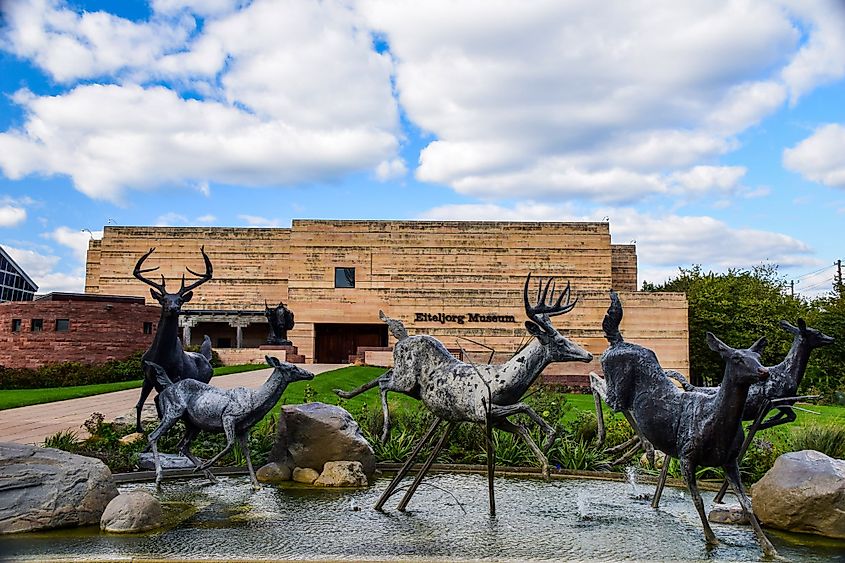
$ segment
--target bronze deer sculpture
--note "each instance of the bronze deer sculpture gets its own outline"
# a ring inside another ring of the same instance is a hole
[[[627,411],[633,416],[643,437],[669,456],[680,459],[682,473],[702,522],[707,543],[715,546],[718,542],[709,524],[696,483],[696,469],[701,466],[722,467],[735,491],[743,510],[749,518],[760,546],[766,556],[776,556],[775,549],[763,532],[754,514],[740,478],[738,458],[743,441],[742,416],[750,386],[768,377],[769,370],[760,363],[760,353],[766,345],[766,338],[761,338],[748,349],[733,349],[708,332],[707,345],[722,357],[726,363],[723,381],[716,393],[684,392],[668,379],[652,350],[624,341],[619,329],[623,311],[616,292],[611,292],[611,304],[603,322],[603,329],[610,345],[600,358],[607,385],[608,404],[617,411]]]
[[[350,392],[334,391],[343,398],[350,398],[376,386],[380,387],[384,421],[382,440],[387,441],[390,429],[387,393],[391,391],[405,394],[421,401],[438,418],[423,442],[428,439],[441,421],[446,420],[449,425],[435,448],[435,454],[442,447],[453,427],[460,422],[485,424],[517,435],[528,445],[539,461],[545,478],[549,475],[548,461],[543,451],[533,442],[526,427],[507,419],[512,415],[521,413],[526,415],[542,428],[547,436],[544,447],[550,447],[556,435],[555,429],[520,399],[546,366],[553,362],[575,361],[590,362],[594,356],[559,333],[551,323],[550,317],[567,313],[577,305],[577,298],[572,302],[570,284],[554,302],[555,288],[552,278],[539,286],[536,305],[530,304],[528,295],[530,275],[526,279],[523,295],[526,314],[530,320],[525,322],[526,329],[536,338],[508,361],[497,365],[477,365],[462,362],[453,356],[440,341],[428,335],[409,336],[402,323],[380,314],[398,340],[393,352],[394,367],[379,377]],[[427,469],[423,469],[399,506],[403,510]],[[392,483],[377,505],[379,509],[397,483]],[[491,484],[491,513],[494,512]],[[492,467],[488,465],[488,476],[492,476]],[[491,458],[488,442],[488,464]]]
[[[187,267],[187,271],[198,278],[187,286],[183,272],[180,290],[174,293],[167,292],[163,274],[159,284],[142,275],[157,270],[158,267],[142,269],[144,262],[155,251],[154,247],[139,258],[133,271],[133,276],[151,287],[150,294],[161,304],[161,315],[153,342],[150,347],[142,356],[142,364],[144,371],[144,379],[139,400],[136,406],[136,430],[142,433],[141,414],[144,403],[153,389],[160,393],[163,389],[154,371],[147,367],[147,362],[155,363],[165,370],[171,381],[177,382],[183,379],[192,379],[207,383],[214,373],[210,363],[211,355],[211,343],[209,337],[205,337],[200,353],[185,352],[178,337],[178,318],[182,305],[193,298],[193,289],[212,279],[212,264],[203,247],[200,248],[205,265],[205,272],[200,274]]]

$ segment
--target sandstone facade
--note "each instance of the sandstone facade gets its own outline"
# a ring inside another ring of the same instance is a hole
[[[361,334],[372,329],[383,341],[373,343],[371,334],[351,347],[389,347],[396,341],[384,334],[378,310],[404,322],[411,334],[428,333],[440,339],[451,350],[463,348],[474,361],[487,361],[489,347],[496,351],[493,362],[509,357],[526,339],[522,293],[526,275],[553,276],[570,282],[580,304],[569,314],[554,318],[556,327],[597,356],[607,347],[600,328],[611,288],[619,290],[626,307],[622,329],[627,339],[654,349],[664,367],[688,374],[687,301],[681,293],[637,293],[636,247],[612,244],[608,223],[437,222],[411,221],[340,221],[294,220],[290,229],[135,227],[105,227],[103,239],[90,241],[86,272],[86,292],[144,296],[152,304],[147,288],[130,275],[136,259],[154,245],[157,251],[148,259],[175,285],[185,268],[203,269],[199,248],[203,244],[214,265],[214,280],[199,287],[185,309],[254,312],[241,318],[240,338],[247,346],[267,332],[262,314],[265,300],[272,305],[284,301],[296,314],[296,327],[287,334],[308,362],[325,361],[325,346],[332,339],[343,338],[345,330]],[[597,359],[593,365],[571,364],[549,366],[545,375],[583,384],[587,372],[600,370]],[[355,288],[335,287],[335,268],[355,268]],[[212,328],[198,325],[192,331],[195,344]],[[235,333],[232,323],[220,329]]]

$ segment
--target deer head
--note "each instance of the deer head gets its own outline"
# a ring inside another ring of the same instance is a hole
[[[711,333],[707,331],[706,338],[708,347],[719,354],[726,363],[725,375],[731,374],[735,377],[737,383],[749,385],[767,379],[770,371],[760,363],[760,355],[768,343],[765,337],[758,339],[749,349],[733,349]]]
[[[798,319],[797,323],[797,327],[784,320],[779,323],[782,328],[793,335],[802,337],[806,342],[810,349],[814,349],[820,347],[832,344],[835,339],[814,328],[808,327],[803,319]]]
[[[555,292],[555,285],[554,278],[550,278],[544,285],[541,278],[538,283],[537,302],[534,306],[530,304],[528,295],[531,276],[529,272],[524,287],[524,302],[526,314],[529,320],[525,322],[525,327],[548,351],[553,362],[572,361],[591,362],[593,355],[559,333],[552,325],[550,317],[566,313],[572,310],[579,300],[571,301],[571,290],[569,282],[552,305],[547,299],[554,300]]]
[[[152,297],[162,305],[162,316],[177,316],[183,304],[191,300],[193,296],[193,289],[212,279],[212,265],[208,256],[204,251],[204,247],[201,247],[201,253],[204,260],[206,271],[202,274],[194,272],[190,268],[186,268],[188,272],[198,278],[186,286],[185,274],[183,272],[180,289],[175,293],[168,293],[165,286],[165,278],[161,274],[161,283],[157,283],[144,277],[143,274],[157,270],[158,267],[142,269],[143,262],[155,251],[154,247],[138,259],[132,276],[153,287],[150,291]]]
[[[314,379],[314,374],[294,364],[279,361],[276,357],[265,355],[265,360],[268,365],[274,368],[274,372],[276,372],[283,376],[285,381],[291,383],[297,381],[302,381]]]

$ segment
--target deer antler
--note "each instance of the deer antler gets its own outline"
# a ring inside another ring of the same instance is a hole
[[[566,313],[572,310],[577,303],[578,299],[571,301],[571,289],[569,281],[566,287],[559,295],[556,302],[552,305],[547,302],[551,287],[551,298],[554,299],[556,285],[552,277],[544,285],[541,277],[539,280],[537,296],[537,304],[532,306],[529,301],[528,293],[531,276],[530,271],[525,281],[524,292],[523,296],[526,314],[529,319],[548,332],[555,332],[549,317]],[[564,304],[564,297],[566,300]]]
[[[156,247],[152,247],[150,250],[139,258],[133,271],[133,276],[143,282],[158,290],[162,294],[166,293],[164,276],[162,274],[162,280],[161,285],[142,276],[142,274],[158,270],[158,267],[143,269],[141,267],[144,262],[154,251]]]
[[[211,262],[204,250],[204,245],[201,248],[201,253],[203,257],[206,271],[202,274],[195,272],[189,268],[185,269],[193,275],[199,278],[189,285],[185,287],[185,276],[183,272],[181,288],[178,293],[182,295],[187,292],[212,279],[212,272],[213,270]]]

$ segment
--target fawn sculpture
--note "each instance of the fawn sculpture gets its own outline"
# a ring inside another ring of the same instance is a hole
[[[202,470],[213,482],[214,478],[208,468],[221,457],[230,451],[237,440],[245,456],[253,488],[260,487],[254,472],[248,447],[249,430],[264,417],[276,404],[290,382],[313,379],[313,374],[295,365],[281,362],[273,357],[265,356],[266,363],[274,368],[268,380],[258,389],[240,387],[226,390],[192,379],[173,382],[162,366],[151,362],[146,363],[163,389],[159,396],[162,419],[159,425],[147,438],[154,455],[156,470],[156,487],[160,486],[162,473],[157,446],[157,440],[180,420],[184,422],[186,431],[178,446],[179,451],[193,462],[197,470]],[[190,445],[201,430],[226,433],[227,445],[223,450],[204,463],[191,454]]]
[[[180,289],[174,293],[167,292],[163,274],[160,284],[145,278],[143,274],[157,270],[158,267],[142,269],[142,265],[156,248],[152,248],[139,258],[133,271],[133,276],[152,287],[150,294],[161,304],[161,314],[153,342],[150,347],[142,356],[142,364],[144,371],[144,379],[139,400],[136,406],[136,430],[142,433],[141,416],[143,405],[154,387],[158,393],[163,392],[156,373],[147,369],[146,362],[158,364],[166,371],[171,381],[175,382],[185,379],[192,379],[207,383],[214,373],[210,363],[211,356],[211,340],[206,335],[200,353],[185,352],[178,337],[178,318],[182,305],[191,300],[195,288],[212,279],[213,268],[209,258],[201,246],[201,252],[205,265],[205,272],[201,274],[194,272],[188,268],[188,272],[199,278],[186,286],[184,272]],[[156,397],[156,405],[161,419],[161,411]]]
[[[550,317],[570,312],[577,305],[577,297],[573,302],[569,283],[554,302],[555,286],[552,278],[544,284],[540,281],[535,305],[530,304],[528,294],[531,274],[525,280],[523,298],[526,314],[529,319],[524,326],[535,338],[506,363],[495,365],[475,365],[459,361],[436,339],[428,335],[409,336],[402,322],[380,315],[398,341],[393,351],[394,367],[379,377],[350,392],[334,390],[341,398],[350,398],[377,386],[380,390],[384,419],[382,440],[387,441],[390,427],[387,393],[391,391],[405,394],[420,400],[438,418],[407,462],[408,467],[442,420],[449,422],[430,459],[432,461],[455,425],[461,422],[481,423],[490,426],[515,434],[525,442],[539,460],[544,477],[549,475],[548,461],[543,451],[534,443],[525,427],[507,419],[511,415],[523,413],[541,427],[546,435],[545,450],[553,443],[557,431],[520,399],[546,366],[553,362],[576,361],[590,362],[594,356],[559,333],[552,325]],[[406,506],[431,463],[427,463],[399,506],[400,510]],[[378,510],[404,475],[401,470],[397,477],[376,505]],[[492,455],[488,438],[488,475],[492,480]],[[494,509],[491,484],[491,513]]]
[[[723,381],[716,393],[683,392],[667,378],[653,351],[625,341],[618,329],[622,316],[622,306],[615,292],[611,292],[611,304],[603,322],[603,329],[610,346],[602,355],[601,362],[607,384],[609,403],[614,409],[631,412],[641,434],[656,447],[668,455],[679,459],[683,475],[703,525],[706,542],[714,546],[719,543],[710,527],[696,483],[696,469],[701,466],[722,467],[733,487],[743,510],[749,518],[760,546],[766,556],[776,556],[776,551],[765,535],[752,511],[739,474],[738,457],[743,440],[742,415],[751,384],[766,379],[769,370],[760,364],[760,353],[767,342],[763,337],[747,349],[734,349],[723,343],[711,333],[707,333],[708,346],[722,357],[726,363]]]

